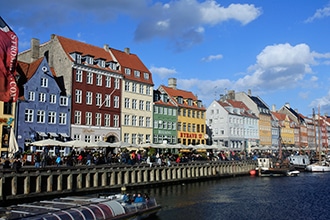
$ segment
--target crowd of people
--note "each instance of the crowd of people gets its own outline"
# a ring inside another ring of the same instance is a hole
[[[247,154],[241,151],[222,151],[215,153],[212,151],[204,151],[200,152],[196,151],[186,151],[182,152],[180,151],[172,152],[151,148],[153,149],[137,150],[119,150],[115,153],[113,149],[107,152],[90,149],[73,150],[68,156],[54,155],[56,156],[50,155],[46,148],[41,152],[33,152],[33,159],[30,164],[35,166],[36,168],[40,168],[52,165],[53,166],[72,166],[87,165],[85,166],[108,164],[116,164],[137,165],[143,163],[145,163],[151,166],[155,165],[162,166],[169,166],[174,163],[184,163],[198,161],[229,161],[234,160],[255,159],[260,156],[258,153],[254,152]],[[13,161],[9,161],[8,157],[3,163],[3,168],[13,168],[18,170],[27,163],[22,157],[18,157]]]

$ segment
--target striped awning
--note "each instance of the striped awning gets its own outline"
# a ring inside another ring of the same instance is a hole
[[[43,137],[47,137],[47,134],[45,132],[41,132],[37,131],[37,133],[38,135]]]
[[[65,133],[64,133],[59,133],[59,135],[65,138],[71,137],[67,134]]]
[[[53,137],[58,137],[58,134],[53,132],[49,132],[48,134]]]

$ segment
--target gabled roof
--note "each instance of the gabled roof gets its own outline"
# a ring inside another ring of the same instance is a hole
[[[122,67],[121,70],[124,77],[124,78],[129,80],[136,81],[148,84],[153,85],[152,75],[150,71],[146,67],[137,55],[129,52],[126,52],[111,48],[110,49],[111,51],[114,56]],[[132,71],[130,75],[125,74],[125,68],[129,68]],[[134,70],[136,70],[140,72],[140,76],[139,78],[134,75]],[[148,73],[149,75],[148,79],[144,79],[144,73]]]
[[[27,80],[28,80],[35,74],[37,70],[44,58],[45,57],[42,57],[31,63],[30,64],[25,62],[19,61],[17,63],[17,70],[19,67],[22,72],[19,74],[24,74]]]
[[[251,110],[244,104],[245,103],[240,101],[229,99],[227,99],[223,101],[218,101],[219,104],[223,107],[224,107],[227,112],[230,112],[225,108],[227,107],[231,107],[239,109],[240,109],[244,110],[239,112],[241,113],[234,113],[235,114],[239,115],[254,118],[258,118],[252,112],[250,113],[247,111]],[[232,113],[230,113],[230,114],[234,114]]]
[[[103,48],[82,42],[70,39],[60,36],[56,35],[63,49],[67,54],[69,58],[72,62],[74,61],[70,55],[72,53],[80,53],[82,57],[87,55],[92,56],[94,60],[98,59],[102,59],[106,62],[112,62],[119,63],[122,68],[119,70],[110,70],[116,72],[123,75],[127,79],[144,83],[151,85],[153,85],[152,75],[150,71],[146,67],[136,54],[128,53],[112,48]],[[125,68],[128,68],[132,70],[132,72],[130,76],[124,74]],[[140,78],[134,76],[134,70],[140,71]],[[144,73],[148,73],[149,76],[146,80],[144,77]],[[103,69],[97,65],[93,65],[94,68]]]
[[[168,95],[177,105],[177,106],[185,108],[192,108],[196,109],[205,110],[205,108],[203,105],[200,107],[199,108],[196,102],[197,101],[201,101],[197,99],[197,98],[192,92],[178,89],[176,89],[166,86],[162,85],[158,88],[161,89],[163,89]],[[175,98],[180,97],[181,97],[184,99],[190,99],[193,101],[193,105],[191,106],[187,105],[189,104],[185,102],[183,102],[183,104],[178,103],[177,99]]]
[[[116,62],[113,58],[110,53],[103,48],[102,48],[89,44],[75,40],[56,35],[63,49],[68,55],[72,62],[73,61],[71,57],[69,54],[76,52],[81,53],[82,56],[90,55],[94,57],[94,59],[98,59],[101,58],[105,60],[107,62],[112,61]]]
[[[170,102],[165,102],[161,100],[158,100],[153,103],[156,105],[161,105],[171,107],[176,107],[173,103],[169,101]]]
[[[280,121],[285,121],[287,117],[287,115],[283,113],[276,112],[272,112],[273,115]]]

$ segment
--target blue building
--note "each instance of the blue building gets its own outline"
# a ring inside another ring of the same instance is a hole
[[[18,62],[17,70],[20,74],[19,82],[21,82],[20,94],[22,94],[19,99],[16,111],[16,134],[18,144],[22,151],[41,151],[44,149],[32,146],[28,143],[49,138],[58,140],[65,141],[70,137],[70,108],[71,98],[66,95],[62,78],[56,77],[54,70],[49,67],[46,57],[43,57],[31,63]],[[58,147],[51,149],[49,149],[52,154],[58,153],[67,154],[68,149]]]

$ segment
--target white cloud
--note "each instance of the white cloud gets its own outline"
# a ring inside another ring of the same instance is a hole
[[[158,37],[169,39],[173,44],[177,50],[183,50],[201,42],[202,43],[205,26],[213,26],[229,20],[235,20],[239,22],[243,25],[247,24],[258,18],[261,14],[261,9],[256,7],[252,4],[232,4],[227,7],[222,6],[214,0],[201,1],[193,0],[177,0],[164,4],[158,3],[148,8],[148,13],[142,12],[144,13],[139,16],[140,22],[135,32],[135,41],[143,41]]]
[[[207,62],[213,61],[214,60],[218,60],[223,58],[223,55],[221,54],[217,54],[219,55],[210,55],[207,57],[202,58],[202,61]]]
[[[156,74],[157,75],[162,79],[168,78],[168,77],[177,73],[178,72],[174,69],[171,69],[163,67],[157,67],[151,66],[149,69],[152,74]]]
[[[319,106],[322,110],[322,112],[327,113],[329,116],[330,112],[330,89],[326,95],[311,102],[309,106],[313,108],[318,108]]]
[[[327,6],[321,9],[318,9],[314,14],[314,15],[306,19],[305,22],[308,23],[312,22],[316,19],[321,19],[327,17],[329,17],[330,15],[330,6]]]
[[[252,73],[245,76],[236,82],[236,87],[265,89],[270,90],[277,89],[292,88],[298,86],[297,83],[302,81],[306,74],[312,73],[311,65],[316,65],[314,52],[311,52],[309,46],[305,44],[300,44],[293,46],[287,43],[285,44],[279,44],[265,47],[261,53],[257,57],[256,63],[247,69]]]

